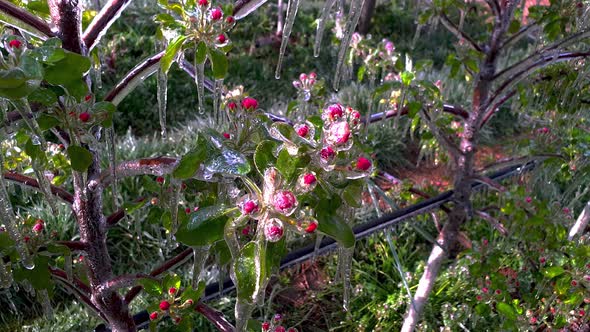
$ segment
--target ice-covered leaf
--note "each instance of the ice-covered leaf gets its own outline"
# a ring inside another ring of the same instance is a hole
[[[291,156],[286,148],[280,151],[276,164],[276,168],[280,171],[284,178],[288,181],[292,178],[294,174],[299,160],[297,156]]]
[[[183,179],[187,179],[191,177],[196,173],[200,166],[207,156],[207,147],[203,144],[197,144],[196,148],[191,151],[184,156],[182,158],[178,165],[172,174],[176,178]]]
[[[195,56],[195,60],[197,64],[203,64],[205,61],[207,56],[207,52],[208,50],[206,44],[202,41],[200,41],[197,46]]]
[[[256,254],[256,242],[248,242],[242,249],[238,257],[234,261],[233,266],[237,284],[236,285],[239,300],[251,302],[252,300],[252,296],[256,288],[257,279]]]
[[[228,207],[225,205],[215,205],[213,206],[203,207],[192,214],[190,220],[182,223],[176,234],[177,240],[189,246],[201,246],[210,245],[222,239],[225,225],[228,218],[226,214],[230,213],[236,209],[233,207]]]
[[[223,79],[227,75],[228,69],[228,63],[227,56],[222,52],[218,50],[213,49],[209,49],[209,56],[211,61],[212,67],[213,77],[216,79]]]
[[[256,148],[254,155],[254,163],[256,168],[260,174],[260,175],[264,175],[264,171],[270,166],[274,165],[275,161],[274,152],[278,145],[275,141],[266,140],[261,142],[260,142]]]
[[[340,217],[336,215],[331,215],[321,219],[318,215],[319,226],[318,224],[318,230],[323,233],[334,239],[346,248],[350,248],[354,246],[355,242],[355,236],[353,232],[351,227]]]
[[[93,156],[88,150],[80,146],[70,145],[67,150],[67,153],[70,159],[72,169],[76,171],[83,172],[87,170],[92,163]]]
[[[251,167],[247,159],[243,154],[228,148],[222,147],[221,153],[205,164],[206,171],[212,174],[217,174],[235,176],[240,176],[248,174],[251,169]]]
[[[62,59],[45,68],[45,79],[51,84],[68,86],[72,82],[80,80],[89,69],[90,69],[91,63],[89,58],[75,53],[66,51]]]
[[[180,288],[181,284],[181,277],[178,275],[173,273],[169,273],[164,277],[163,282],[163,290],[167,292],[170,288],[174,288],[178,290]]]
[[[144,278],[139,280],[139,284],[142,285],[146,293],[152,296],[159,297],[161,296],[163,292],[163,288],[162,287],[161,282],[152,279]]]
[[[163,72],[167,74],[172,64],[175,60],[178,54],[181,50],[184,43],[187,37],[182,35],[175,38],[169,43],[164,55],[160,61],[160,67]]]

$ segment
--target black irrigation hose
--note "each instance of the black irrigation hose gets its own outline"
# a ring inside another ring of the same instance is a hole
[[[427,212],[437,208],[443,204],[452,201],[454,190],[449,190],[439,195],[422,201],[418,203],[382,216],[366,223],[355,226],[353,231],[357,240],[364,238],[372,234],[396,225],[407,219]],[[280,270],[310,259],[317,255],[321,255],[333,250],[337,247],[336,241],[326,237],[321,242],[317,250],[314,243],[289,253],[281,260]],[[496,182],[526,172],[530,171],[538,165],[538,160],[533,160],[528,162],[523,165],[516,165],[507,167],[488,176],[492,180]],[[208,285],[205,290],[204,302],[216,298],[225,293],[229,292],[235,288],[231,280],[228,278],[223,283],[221,290],[218,282]],[[146,311],[142,311],[133,317],[139,329],[146,328],[149,322],[149,318]],[[478,182],[472,184],[472,190],[478,190],[483,188],[488,185]],[[95,328],[95,332],[105,332],[110,331],[103,323]]]

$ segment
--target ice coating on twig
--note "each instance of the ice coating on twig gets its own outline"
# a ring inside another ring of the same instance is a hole
[[[167,138],[167,127],[166,123],[167,113],[167,100],[168,82],[168,78],[166,73],[160,68],[157,73],[157,98],[158,104],[159,118],[161,129],[161,134],[162,138]]]
[[[287,10],[284,27],[283,26],[282,39],[280,49],[279,57],[275,74],[275,78],[279,80],[281,71],[283,59],[285,54],[286,48],[289,42],[291,32],[295,20],[299,5],[299,0],[289,0]]]
[[[338,57],[337,65],[334,78],[333,88],[338,91],[341,78],[343,68],[346,56],[351,39],[355,29],[358,23],[360,16],[362,12],[362,7],[364,3],[364,0],[352,0],[347,18],[344,37],[342,38],[340,47]]]

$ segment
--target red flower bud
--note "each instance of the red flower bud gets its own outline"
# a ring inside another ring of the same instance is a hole
[[[317,180],[314,174],[310,173],[308,173],[303,176],[303,181],[305,185],[310,185],[314,184]]]
[[[18,48],[16,49],[20,48],[21,44],[22,44],[20,40],[16,39],[14,39],[9,42],[9,46],[12,48]]]
[[[227,139],[231,139],[229,138],[231,137],[229,133],[224,132],[222,135]]]
[[[219,34],[217,38],[217,42],[220,44],[224,44],[226,41],[226,36],[223,34]]]
[[[216,21],[221,19],[223,14],[220,8],[215,8],[211,10],[211,18]]]
[[[32,230],[37,233],[41,233],[43,231],[44,227],[43,223],[37,223],[33,226]]]
[[[209,4],[207,0],[199,0],[198,2],[199,6],[207,6]]]
[[[308,135],[309,131],[309,127],[306,125],[301,125],[297,130],[297,134],[301,137],[306,137]]]
[[[236,103],[232,101],[233,102],[229,102],[227,106],[228,106],[229,109],[233,111],[234,110],[236,109],[237,105]]]
[[[79,117],[80,120],[85,123],[89,121],[91,116],[90,115],[88,112],[84,112],[80,114]]]
[[[268,322],[263,322],[262,325],[262,330],[264,331],[268,331],[270,328],[270,323]]]
[[[243,99],[241,103],[243,108],[248,110],[252,109],[253,110],[257,108],[258,107],[258,103],[256,99],[249,97],[247,97]]]
[[[190,214],[192,212],[191,208],[185,208],[185,212],[186,214]]]
[[[335,152],[330,146],[323,148],[320,152],[320,154],[321,158],[325,160],[329,160],[333,158],[335,156]]]
[[[356,168],[359,170],[364,171],[368,170],[372,166],[371,161],[363,157],[359,157],[357,161],[357,163]]]
[[[150,317],[150,320],[156,320],[158,317],[158,312],[152,312],[149,317]]]
[[[294,208],[297,204],[297,200],[295,196],[292,192],[288,191],[280,191],[275,194],[273,198],[273,205],[275,209],[279,212],[284,214],[288,214],[292,213]]]
[[[156,178],[156,182],[160,184],[163,184],[164,182],[164,177],[159,176],[159,177]]]
[[[312,233],[317,229],[318,225],[317,223],[310,223],[308,227],[305,230],[306,233]]]
[[[92,94],[89,94],[85,96],[85,101],[87,102],[91,100],[92,98]]]
[[[165,301],[160,302],[159,307],[162,311],[167,311],[170,307],[170,303],[168,301],[164,300]]]
[[[532,202],[532,198],[527,196],[525,199],[525,200],[527,203],[531,203]]]
[[[264,228],[264,234],[267,241],[272,242],[276,242],[280,240],[282,238],[284,231],[282,222],[278,219],[277,218],[273,218],[273,219],[268,220]]]
[[[283,326],[279,325],[280,326],[276,326],[274,330],[274,332],[285,332],[285,328]]]
[[[335,120],[342,117],[343,113],[343,111],[341,105],[337,104],[333,104],[328,107],[328,118],[331,120]]]
[[[170,295],[174,295],[177,291],[177,289],[173,287],[171,287],[168,291]]]
[[[258,206],[256,202],[251,200],[249,200],[245,202],[242,207],[242,212],[245,214],[250,214],[257,211],[258,210]]]
[[[226,22],[229,24],[231,24],[235,22],[235,20],[233,16],[229,16],[226,18]]]

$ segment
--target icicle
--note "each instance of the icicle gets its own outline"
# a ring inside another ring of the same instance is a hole
[[[205,63],[200,63],[202,64],[195,64],[195,82],[197,86],[198,104],[198,112],[201,116],[205,113],[204,104],[204,69]]]
[[[73,280],[72,261],[72,257],[71,253],[64,255],[64,270],[66,274],[66,277],[68,281],[72,281]]]
[[[29,281],[28,279],[25,279],[20,282],[23,287],[24,291],[28,293],[30,297],[34,297],[36,293],[35,289],[33,287]]]
[[[167,114],[166,116],[167,102],[167,92],[168,78],[166,73],[160,69],[159,69],[157,73],[157,97],[159,112],[159,118],[161,129],[161,134],[162,138],[167,138],[166,120]],[[199,96],[199,103],[201,98]]]
[[[199,281],[201,280],[201,276],[204,269],[205,263],[209,255],[210,246],[199,246],[195,247],[192,247],[193,251],[193,266],[192,285],[194,289],[197,289]]]
[[[362,10],[361,10],[365,0],[352,0],[347,19],[347,23],[345,29],[345,34],[341,42],[339,51],[337,65],[333,85],[334,90],[338,91],[341,78],[343,66],[344,66],[346,56],[350,42],[352,38],[352,35],[358,23]]]
[[[30,255],[27,247],[18,228],[16,218],[13,211],[6,188],[6,182],[3,176],[3,156],[0,152],[0,217],[10,237],[15,243],[15,248],[21,258],[21,262],[26,269],[33,269],[35,265],[32,256]]]
[[[411,50],[415,50],[414,49],[418,40],[420,36],[421,30],[424,25],[422,24],[418,24],[416,28],[415,34],[412,41],[411,46]]]
[[[282,41],[281,43],[279,57],[275,73],[275,78],[280,79],[281,68],[287,45],[288,45],[290,36],[295,19],[298,10],[299,4],[299,0],[289,0],[286,15],[285,22],[282,34]]]
[[[44,196],[45,199],[49,205],[53,213],[56,214],[58,212],[55,198],[51,191],[51,185],[49,180],[45,177],[44,173],[44,169],[38,162],[34,160],[33,163],[33,168],[37,178],[40,190]]]
[[[98,89],[102,89],[102,80],[101,76],[102,72],[102,66],[100,58],[100,54],[98,49],[95,49],[93,57],[93,72],[95,79],[96,88]]]
[[[221,95],[221,91],[223,86],[223,79],[218,79],[214,81],[214,92],[213,97],[214,109],[214,113],[216,118],[217,126],[223,126],[225,123],[225,113],[221,112],[220,111],[219,107]]]
[[[16,108],[19,113],[26,124],[30,129],[32,131],[32,135],[31,139],[34,145],[41,145],[41,150],[45,151],[47,147],[47,143],[37,122],[35,118],[31,118],[28,116],[34,115],[30,107],[29,103],[25,99],[25,101],[17,103]]]
[[[314,252],[312,258],[312,263],[314,263],[317,256],[318,256],[321,243],[323,239],[323,235],[322,235],[318,233],[316,236],[316,239],[314,248]]]
[[[11,271],[8,270],[6,266],[0,258],[0,289],[9,288],[11,285],[13,281],[12,275]]]
[[[118,207],[118,179],[116,169],[116,145],[115,131],[113,126],[106,129],[107,151],[109,159],[109,166],[112,180],[111,183],[112,192],[113,208],[116,211]]]
[[[47,320],[52,320],[54,315],[52,307],[47,290],[48,289],[42,289],[37,292],[37,297],[39,302],[41,303],[43,312]]]
[[[319,57],[322,39],[323,39],[323,34],[325,29],[326,21],[327,20],[335,1],[336,0],[326,0],[326,1],[322,10],[322,13],[318,21],[318,23],[315,40],[314,47],[314,57]]]
[[[352,262],[354,251],[354,246],[350,248],[346,248],[341,246],[339,248],[338,266],[337,270],[343,285],[343,309],[348,312],[349,308],[349,305],[351,289],[351,276]]]
[[[170,205],[172,221],[171,234],[175,234],[179,227],[178,220],[178,209],[182,188],[182,181],[176,180],[172,180],[171,186],[172,190],[172,194],[170,198]]]
[[[251,316],[253,310],[255,306],[247,301],[242,300],[238,299],[236,302],[235,308],[236,330],[238,332],[243,332],[247,331],[247,323]]]

